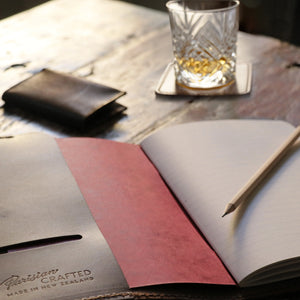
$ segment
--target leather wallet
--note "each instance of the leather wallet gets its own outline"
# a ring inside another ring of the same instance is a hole
[[[2,97],[6,104],[6,108],[13,107],[17,107],[46,118],[50,118],[55,121],[72,127],[78,129],[82,129],[94,122],[105,121],[115,115],[125,110],[124,106],[114,101],[126,93],[125,92],[81,78],[75,77],[68,74],[62,73],[47,69],[43,69],[42,71],[21,82],[4,92]]]

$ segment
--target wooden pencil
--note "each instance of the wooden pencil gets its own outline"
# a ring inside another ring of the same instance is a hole
[[[228,203],[222,216],[223,217],[229,214],[235,210],[246,198],[257,186],[261,181],[282,158],[298,138],[300,135],[300,125],[294,131],[288,138],[262,166],[258,170],[250,179],[243,188],[239,190],[239,191],[232,200]]]

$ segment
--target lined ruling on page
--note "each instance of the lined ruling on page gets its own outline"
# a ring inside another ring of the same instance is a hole
[[[254,173],[280,145],[294,129],[291,125],[278,121],[267,121],[249,120],[227,121],[206,121],[181,125],[163,130],[146,139],[142,144],[144,150],[156,166],[170,187],[226,265],[234,277],[239,282],[252,272],[266,265],[299,255],[300,241],[295,237],[299,236],[300,220],[298,214],[300,207],[300,193],[297,183],[300,167],[300,150],[296,151],[286,160],[275,169],[272,175],[267,178],[257,190],[255,195],[233,213],[225,218],[221,218],[225,206]],[[294,149],[300,147],[298,143]]]

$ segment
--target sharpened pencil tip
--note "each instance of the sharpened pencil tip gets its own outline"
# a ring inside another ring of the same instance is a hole
[[[234,204],[230,203],[226,206],[226,208],[224,214],[223,213],[222,218],[227,215],[234,211],[236,208],[236,206]]]

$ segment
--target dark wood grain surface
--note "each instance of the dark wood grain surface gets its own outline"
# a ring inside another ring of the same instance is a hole
[[[295,125],[300,124],[300,48],[270,37],[252,35],[240,32],[238,38],[238,63],[252,63],[253,71],[252,89],[250,94],[241,96],[203,97],[188,96],[176,97],[156,95],[155,89],[166,66],[172,59],[172,51],[169,21],[166,13],[153,10],[114,0],[54,0],[30,10],[0,21],[0,94],[10,87],[44,68],[48,68],[58,71],[66,72],[117,88],[128,92],[118,101],[128,107],[125,115],[117,121],[85,133],[87,135],[131,143],[138,143],[149,134],[163,127],[173,124],[199,120],[265,118],[285,120]],[[0,136],[13,135],[41,130],[56,137],[84,135],[81,132],[71,131],[35,116],[29,116],[19,111],[12,113],[5,110],[0,99]],[[196,298],[201,299],[246,299],[234,290],[205,289]],[[294,294],[283,299],[296,299]],[[133,295],[125,299],[134,299]]]
[[[299,87],[300,77],[300,48],[269,37],[252,35],[240,32],[238,42],[238,61],[252,63],[253,69],[252,89],[250,95],[235,97],[172,97],[156,95],[154,91],[161,75],[167,65],[172,59],[172,50],[168,16],[165,13],[117,1],[77,0],[54,0],[30,10],[0,21],[1,50],[0,55],[0,70],[1,74],[0,87],[1,94],[10,87],[45,67],[77,75],[127,91],[127,95],[121,98],[120,102],[128,107],[126,115],[117,122],[105,128],[102,127],[86,134],[115,140],[138,143],[147,135],[155,130],[170,124],[194,120],[240,118],[266,118],[286,120],[295,125],[300,123],[300,91]],[[0,132],[1,136],[34,131],[44,131],[57,136],[80,135],[81,133],[68,131],[55,124],[22,116],[21,113],[11,114],[0,108]]]

